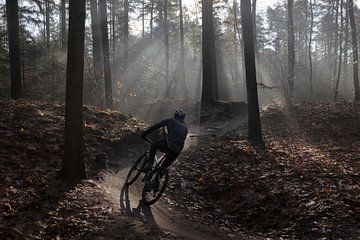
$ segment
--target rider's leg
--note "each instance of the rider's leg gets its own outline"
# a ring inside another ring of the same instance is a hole
[[[168,151],[166,155],[166,159],[164,161],[162,165],[163,167],[167,168],[174,162],[177,157],[178,157],[179,153],[177,153],[173,151],[169,150],[171,151]]]
[[[157,150],[163,150],[168,148],[167,144],[167,140],[165,139],[162,140],[157,142],[156,142],[151,145],[151,148],[149,154],[149,158],[150,166],[152,166],[154,162],[154,160],[156,153]]]

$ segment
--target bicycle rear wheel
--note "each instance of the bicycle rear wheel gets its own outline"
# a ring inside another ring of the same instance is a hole
[[[147,152],[146,152],[138,158],[133,165],[130,170],[127,176],[126,180],[126,184],[129,185],[130,185],[135,182],[140,175],[144,167],[148,162]]]
[[[162,195],[166,188],[168,183],[169,175],[168,170],[164,167],[159,167],[161,168],[157,169],[150,181],[145,183],[142,194],[142,201],[147,205],[151,205],[155,203]]]

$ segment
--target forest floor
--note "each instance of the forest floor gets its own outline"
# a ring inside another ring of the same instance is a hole
[[[275,107],[266,109],[262,114],[265,147],[251,144],[244,137],[246,130],[246,122],[243,117],[219,118],[213,119],[200,129],[193,128],[185,151],[179,160],[170,169],[171,176],[168,190],[159,202],[149,208],[139,203],[141,182],[127,189],[122,184],[133,159],[147,147],[141,143],[138,134],[147,125],[131,117],[111,111],[101,111],[94,108],[85,107],[85,158],[89,179],[75,185],[65,185],[58,176],[63,148],[64,107],[47,103],[22,101],[0,101],[0,178],[4,180],[0,187],[0,235],[6,239],[231,239],[357,239],[360,234],[360,187],[359,183],[360,157],[360,105],[352,103],[328,103],[324,102],[295,104],[290,107]],[[103,155],[108,158],[109,170],[98,171],[99,167],[96,158]]]

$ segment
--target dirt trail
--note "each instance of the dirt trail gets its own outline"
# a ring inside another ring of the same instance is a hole
[[[104,185],[108,194],[109,194],[114,205],[126,216],[134,217],[142,219],[146,223],[164,232],[170,232],[171,235],[175,235],[177,239],[212,240],[225,239],[208,229],[198,223],[189,222],[181,214],[172,212],[161,204],[161,202],[155,204],[150,207],[140,202],[142,185],[141,178],[129,187],[124,185],[129,168],[124,168],[116,174],[108,174],[104,176]]]
[[[228,236],[220,236],[216,228],[211,229],[202,223],[196,223],[189,221],[185,215],[169,207],[168,206],[163,198],[157,203],[150,207],[141,203],[141,192],[143,185],[140,178],[135,183],[129,187],[125,186],[125,180],[130,168],[126,167],[115,174],[105,174],[103,183],[114,205],[126,216],[139,218],[148,224],[160,230],[169,234],[173,237],[177,239],[211,240],[228,239]],[[213,135],[223,135],[236,128],[242,123],[243,119],[236,119],[223,123],[209,124],[201,128],[194,126],[190,126],[190,133],[186,143],[185,151],[197,145],[197,137],[198,137],[210,134]],[[163,195],[166,196],[166,191]]]

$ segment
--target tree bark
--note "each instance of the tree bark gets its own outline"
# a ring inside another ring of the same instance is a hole
[[[141,9],[142,15],[141,14],[142,19],[142,38],[146,37],[145,36],[145,0],[142,0],[142,11]]]
[[[235,76],[233,76],[233,81],[234,87],[236,90],[236,92],[240,92],[238,81],[239,77],[239,73],[238,66],[239,68],[238,53],[238,43],[237,32],[239,31],[238,22],[238,10],[237,1],[235,0],[233,0],[233,8],[234,20],[233,24],[234,40],[233,46],[234,44],[234,64]]]
[[[344,60],[347,65],[349,54],[349,48],[348,50],[349,44],[349,33],[350,35],[349,28],[350,28],[349,23],[349,15],[348,0],[345,0],[345,4],[344,9],[345,7],[345,22],[344,43]]]
[[[242,30],[244,42],[244,56],[245,60],[246,80],[247,95],[248,105],[248,139],[259,143],[263,143],[261,125],[260,119],[258,98],[257,85],[256,72],[255,55],[254,36],[252,23],[251,9],[251,5],[250,0],[241,0],[241,14]]]
[[[342,68],[343,60],[342,61],[343,53],[343,34],[344,30],[343,15],[343,0],[339,0],[341,1],[340,4],[340,25],[341,25],[339,33],[339,56],[338,69],[335,86],[334,91],[334,101],[336,101],[338,100],[339,90],[339,86]]]
[[[128,59],[129,49],[129,2],[128,0],[124,0],[124,60],[126,63]]]
[[[85,24],[85,0],[69,0],[69,24],[68,45],[67,66],[66,89],[65,139],[64,150],[63,164],[61,173],[64,179],[69,180],[78,180],[86,177],[85,167],[83,157],[83,85],[84,63],[84,46]]]
[[[152,40],[153,36],[153,20],[154,4],[154,0],[151,0],[150,16],[150,37]]]
[[[112,0],[112,55],[113,61],[115,61],[116,47],[116,5],[117,7],[116,2],[118,0]]]
[[[334,48],[333,63],[333,67],[332,67],[334,74],[334,79],[336,82],[337,76],[338,55],[339,39],[339,5],[340,7],[339,1],[341,0],[336,0],[335,7],[335,28],[334,26],[335,33]]]
[[[183,13],[183,9],[182,0],[179,0],[179,6],[180,30],[180,40],[181,50],[180,69],[180,80],[181,80],[183,84],[182,84],[185,91],[184,97],[186,98],[187,96],[187,86],[186,81],[185,62],[185,39],[184,32]]]
[[[257,34],[256,17],[257,1],[258,0],[252,0],[252,10],[251,8],[252,14],[253,27],[254,41],[255,50],[255,54],[256,56],[258,51]]]
[[[11,99],[17,99],[21,98],[22,94],[22,87],[20,58],[19,33],[19,23],[18,4],[18,0],[6,0],[6,5],[8,36],[9,49],[10,67],[11,91]]]
[[[344,6],[346,14],[345,15],[345,20],[344,39],[344,56],[343,60],[344,64],[344,73],[343,77],[345,86],[347,86],[347,81],[349,73],[348,74],[349,69],[348,65],[349,53],[349,33],[350,35],[349,28],[349,15],[348,0],[345,1],[345,6]]]
[[[164,25],[165,45],[165,79],[167,83],[167,90],[166,95],[169,99],[172,95],[172,84],[169,77],[169,64],[170,58],[169,39],[168,19],[168,0],[164,0],[163,6],[164,20]]]
[[[49,0],[45,0],[45,20],[46,38],[46,49],[49,54],[50,48],[50,37],[51,39],[50,32],[50,4]]]
[[[310,14],[311,14],[310,23],[309,43],[308,49],[309,65],[309,83],[311,96],[313,96],[313,71],[312,54],[312,43],[314,19],[314,13],[313,9],[312,0],[309,0]]]
[[[287,23],[288,29],[288,96],[291,100],[294,96],[294,91],[295,71],[295,42],[294,44],[295,38],[294,33],[293,12],[293,6],[294,0],[288,0],[288,25]]]
[[[92,40],[93,60],[93,64],[94,78],[96,85],[96,90],[102,89],[102,88],[99,83],[103,83],[103,72],[102,65],[103,67],[102,50],[101,33],[100,18],[98,10],[98,4],[97,0],[90,0],[91,16],[91,20]]]
[[[101,36],[102,40],[103,58],[104,80],[105,78],[105,102],[106,108],[112,109],[113,105],[112,94],[112,89],[111,68],[110,62],[109,45],[108,29],[107,20],[107,11],[106,0],[99,0],[99,11],[101,22]]]
[[[349,8],[349,13],[351,30],[352,38],[353,59],[353,79],[354,83],[355,101],[360,101],[360,95],[359,76],[358,72],[359,70],[359,65],[358,60],[359,62],[358,51],[357,32],[357,28],[354,15],[354,11],[353,0],[348,0]]]
[[[60,31],[61,45],[62,49],[65,49],[66,47],[66,6],[65,4],[66,0],[61,0],[60,5]]]
[[[213,0],[202,0],[202,14],[203,18],[202,29],[202,51],[203,73],[203,80],[201,102],[204,104],[210,104],[218,99],[218,92],[217,79],[218,75],[217,70],[216,49],[215,42],[215,34],[213,14]]]

